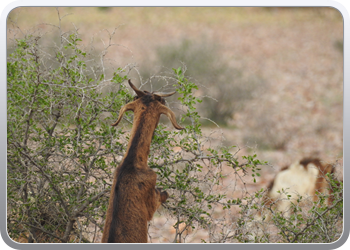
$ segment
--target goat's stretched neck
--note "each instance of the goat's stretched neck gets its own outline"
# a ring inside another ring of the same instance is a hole
[[[131,135],[128,145],[126,153],[124,158],[124,162],[132,162],[135,166],[140,168],[148,165],[144,165],[147,163],[148,157],[150,150],[150,146],[152,139],[153,134],[159,120],[158,116],[155,120],[150,113],[145,112],[140,115],[135,115],[132,128]]]

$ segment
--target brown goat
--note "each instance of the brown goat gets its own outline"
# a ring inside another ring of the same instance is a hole
[[[159,122],[160,114],[165,114],[170,120],[175,128],[181,130],[183,128],[177,124],[174,113],[169,108],[165,106],[165,100],[161,97],[166,97],[174,94],[175,92],[165,94],[142,91],[136,88],[129,79],[129,84],[137,95],[132,102],[125,105],[120,111],[118,119],[112,126],[116,126],[121,120],[124,113],[129,110],[134,111],[133,125],[130,138],[126,152],[122,161],[115,172],[109,202],[102,240],[103,243],[147,243],[147,222],[151,220],[156,210],[168,197],[168,193],[155,187],[156,183],[156,173],[147,166],[148,157],[150,150],[150,146],[153,134]]]

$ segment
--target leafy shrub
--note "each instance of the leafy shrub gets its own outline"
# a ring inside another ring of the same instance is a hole
[[[105,214],[107,198],[105,195],[111,185],[105,181],[111,179],[111,167],[116,167],[118,163],[117,156],[124,146],[116,141],[122,134],[107,125],[111,118],[101,121],[100,117],[103,112],[111,112],[119,109],[130,96],[122,82],[127,78],[116,73],[114,77],[108,80],[111,84],[119,86],[119,90],[102,97],[101,89],[106,82],[103,76],[103,68],[90,70],[86,66],[85,61],[89,60],[88,56],[79,46],[80,39],[77,33],[62,34],[62,43],[51,55],[39,46],[41,36],[31,35],[15,40],[13,53],[9,55],[7,66],[8,82],[8,144],[8,221],[9,235],[15,239],[24,235],[31,241],[44,242],[65,242],[76,241],[72,235],[77,235],[79,241],[88,241],[82,233],[83,228],[92,222],[101,228],[101,223],[96,223]]]

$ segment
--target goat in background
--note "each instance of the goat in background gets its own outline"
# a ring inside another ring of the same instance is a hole
[[[124,158],[115,172],[112,186],[102,240],[103,243],[147,243],[147,222],[151,220],[156,210],[168,197],[167,192],[155,188],[157,174],[147,166],[148,157],[150,150],[150,146],[153,134],[159,122],[160,114],[165,114],[172,123],[175,128],[179,130],[184,129],[177,124],[174,113],[166,106],[163,97],[172,96],[175,92],[165,94],[159,93],[152,93],[138,89],[129,81],[130,87],[134,90],[137,95],[132,102],[125,105],[120,111],[118,119],[112,126],[117,126],[125,112],[130,110],[134,112],[133,125],[130,138]]]
[[[331,174],[334,173],[334,167],[330,164],[324,164],[317,158],[306,158],[296,161],[290,165],[283,168],[278,172],[267,188],[267,191],[262,198],[262,207],[254,214],[254,220],[247,223],[244,228],[245,232],[249,232],[248,240],[255,241],[255,237],[264,235],[265,230],[268,230],[268,223],[272,218],[272,214],[270,208],[274,211],[281,212],[288,217],[292,214],[291,203],[296,204],[300,194],[303,197],[302,202],[297,204],[305,208],[313,202],[318,201],[319,197],[316,193],[325,194],[329,196],[326,201],[329,206],[333,200],[332,190],[330,186],[329,181],[326,175],[327,173]],[[240,232],[238,229],[237,233],[241,233],[242,228]]]
[[[268,187],[268,192],[264,199],[266,207],[278,199],[283,199],[277,202],[277,207],[279,211],[287,211],[291,201],[293,202],[297,199],[297,194],[304,196],[311,197],[313,201],[317,201],[318,197],[315,192],[330,194],[329,185],[326,174],[335,172],[331,164],[322,164],[320,160],[316,158],[306,158],[295,162],[289,166],[282,168]],[[291,195],[291,200],[288,200],[286,194],[280,194],[278,191],[283,189],[288,191],[288,195]],[[328,198],[328,205],[332,201]]]

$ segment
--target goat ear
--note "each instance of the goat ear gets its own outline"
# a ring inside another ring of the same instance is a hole
[[[110,125],[112,126],[117,126],[119,122],[120,122],[122,118],[124,113],[129,110],[132,110],[133,112],[134,108],[134,102],[132,102],[127,104],[123,107],[122,107],[119,113],[119,115],[118,120],[114,123]]]
[[[130,79],[129,78],[128,82],[131,88],[134,90],[138,97],[141,97],[145,95],[145,93],[137,88],[132,84]]]
[[[175,128],[179,130],[185,129],[184,128],[177,124],[176,120],[175,115],[169,108],[163,105],[162,105],[161,109],[161,113],[166,115],[172,123]]]

